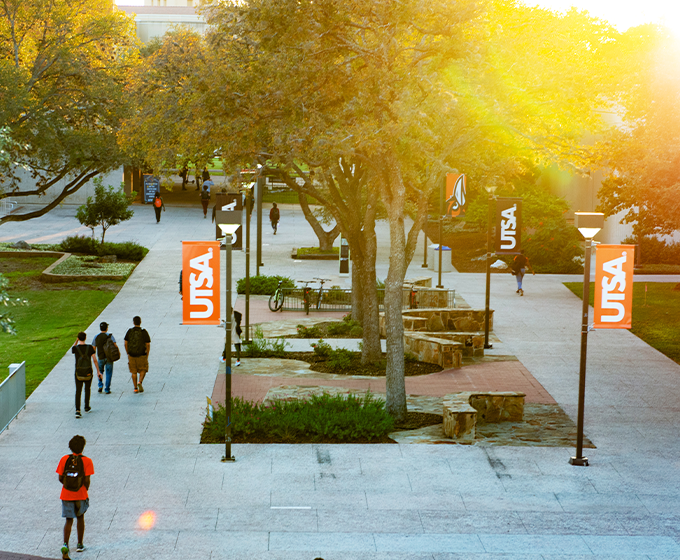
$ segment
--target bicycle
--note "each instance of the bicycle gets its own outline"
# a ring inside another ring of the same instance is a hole
[[[269,299],[269,307],[272,312],[278,311],[282,309],[284,301],[284,295],[282,286],[283,282],[281,279],[273,295]]]
[[[304,283],[303,294],[303,303],[305,312],[308,316],[310,307],[310,295],[313,289],[308,285],[313,282],[313,280],[309,281],[297,281],[300,283]]]
[[[320,283],[320,287],[318,293],[318,297],[316,305],[316,309],[319,310],[322,302],[323,288],[324,283],[326,282],[330,282],[332,280],[328,279],[319,278],[315,278],[313,279],[317,281]]]

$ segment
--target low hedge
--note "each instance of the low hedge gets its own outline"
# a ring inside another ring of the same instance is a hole
[[[328,443],[345,443],[381,441],[394,429],[394,422],[385,409],[384,403],[369,393],[362,397],[351,394],[331,396],[327,394],[312,397],[308,400],[297,400],[279,401],[267,405],[238,398],[232,398],[232,439],[234,443],[262,442],[283,443],[291,442]],[[220,405],[211,420],[206,419],[201,443],[224,443],[225,409]]]
[[[276,275],[272,276],[262,275],[250,276],[250,295],[273,295],[276,290],[279,281],[283,281],[282,287],[287,288],[294,288],[295,286],[294,281],[290,278]],[[245,294],[246,278],[242,278],[237,281],[237,294]]]
[[[117,259],[138,262],[142,260],[148,252],[148,249],[134,242],[112,243],[106,242],[101,244],[91,237],[83,236],[71,236],[64,239],[59,245],[59,250],[65,252],[99,256],[108,255],[116,255]]]

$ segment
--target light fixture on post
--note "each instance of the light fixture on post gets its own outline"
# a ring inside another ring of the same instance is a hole
[[[231,454],[231,442],[232,438],[231,421],[231,392],[232,387],[231,370],[231,347],[232,317],[233,315],[231,303],[232,287],[232,240],[241,224],[218,224],[225,236],[226,270],[226,288],[225,307],[226,311],[225,326],[226,333],[225,346],[225,454],[222,458],[222,462],[232,462],[236,460]]]
[[[487,238],[486,278],[485,314],[485,335],[484,348],[489,349],[493,347],[489,342],[489,327],[490,323],[489,319],[490,309],[490,278],[491,262],[492,228],[494,212],[493,203],[495,198],[494,196],[497,186],[492,184],[493,185],[486,186],[485,189],[489,195],[488,203]]]
[[[588,459],[583,454],[584,408],[586,373],[587,340],[588,330],[590,285],[590,267],[592,244],[593,237],[604,227],[604,214],[591,212],[575,212],[575,225],[585,240],[585,254],[582,311],[580,361],[578,409],[577,426],[577,445],[576,456],[570,458],[569,463],[576,466],[588,466]]]

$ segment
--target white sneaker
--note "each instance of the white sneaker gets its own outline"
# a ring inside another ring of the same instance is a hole
[[[235,363],[235,366],[240,366],[241,363],[238,359]]]

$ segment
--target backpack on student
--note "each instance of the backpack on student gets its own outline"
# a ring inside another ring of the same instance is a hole
[[[206,189],[204,189],[201,193],[201,199],[204,200],[209,200],[211,196],[209,191]]]
[[[112,339],[112,335],[109,334],[103,346],[103,350],[106,357],[108,361],[113,362],[118,361],[121,356],[118,346],[114,343]]]
[[[153,203],[156,208],[161,208],[162,204],[162,200],[160,197],[156,197]]]
[[[88,345],[77,345],[75,348],[76,363],[75,372],[76,379],[80,381],[88,381],[92,379],[93,373],[89,352],[87,350]],[[84,348],[85,352],[82,352]]]
[[[78,491],[83,486],[85,477],[84,463],[82,457],[78,455],[72,454],[67,458],[62,477],[63,483],[63,487],[67,490],[74,492]]]
[[[129,331],[127,348],[128,354],[134,357],[145,355],[146,346],[143,340],[143,329],[140,327],[134,327]]]

